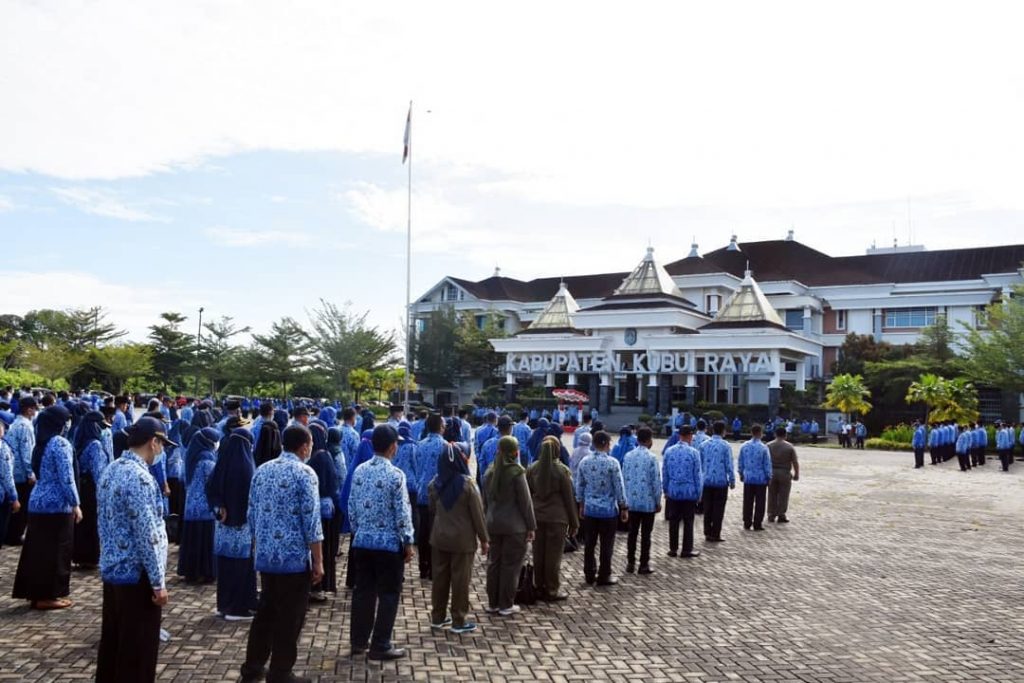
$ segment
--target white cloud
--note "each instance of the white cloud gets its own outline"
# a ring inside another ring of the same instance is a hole
[[[0,212],[12,211],[15,207],[13,200],[6,196],[0,194]]]
[[[298,230],[264,230],[256,229],[252,230],[219,226],[214,226],[204,230],[204,234],[218,246],[242,248],[252,247],[271,246],[281,248],[306,248],[315,246],[320,249],[339,250],[350,248],[352,244],[336,241],[324,241],[311,232]]]
[[[150,213],[144,210],[129,205],[112,192],[81,187],[53,187],[51,191],[66,203],[84,212],[89,214],[133,222],[171,222],[168,218]]]
[[[406,233],[409,219],[408,192],[405,188],[388,190],[371,183],[358,183],[339,195],[351,215],[365,224],[381,231]],[[413,205],[412,228],[414,237],[422,244],[427,244],[429,240],[445,240],[458,238],[473,230],[471,225],[472,213],[467,205],[451,202],[441,193],[431,189],[414,191],[412,199]]]

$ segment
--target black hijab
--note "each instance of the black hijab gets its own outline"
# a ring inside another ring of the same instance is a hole
[[[235,428],[225,440],[226,446],[222,446],[215,466],[206,486],[207,497],[211,507],[220,508],[226,512],[226,518],[223,522],[226,526],[239,527],[246,523],[251,482],[255,473],[255,465],[252,454],[252,434],[246,428]]]
[[[56,436],[62,436],[71,417],[70,411],[62,405],[54,404],[40,413],[36,422],[36,443],[32,455],[32,469],[38,479],[42,460],[44,453],[51,439]]]
[[[451,510],[457,501],[463,490],[469,473],[469,469],[460,447],[449,443],[438,456],[435,486],[442,504],[446,510]]]
[[[282,450],[281,433],[276,420],[267,420],[261,423],[258,439],[253,454],[254,460],[257,467],[265,463],[278,457]]]

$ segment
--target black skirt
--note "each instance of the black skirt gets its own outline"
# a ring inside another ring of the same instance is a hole
[[[169,501],[169,514],[175,514],[182,518],[184,514],[185,498],[185,488],[182,480],[178,478],[170,478],[167,480],[170,491]]]
[[[257,609],[257,595],[256,576],[252,558],[229,558],[218,554],[216,562],[217,566],[217,611],[222,614],[236,616],[248,616]]]
[[[341,527],[340,516],[336,515],[331,519],[321,518],[324,537],[322,549],[324,576],[318,589],[325,591],[332,592],[337,592],[337,580],[336,575],[337,553],[339,546],[339,538],[338,531]]]
[[[200,581],[211,581],[217,578],[214,544],[215,522],[211,520],[199,521],[191,521],[187,520],[182,523],[177,574],[184,577],[187,582]]]
[[[14,598],[36,601],[53,600],[68,596],[70,592],[70,579],[74,526],[73,514],[48,514],[30,513],[28,517],[27,532],[20,556],[12,594]]]
[[[78,565],[93,566],[99,565],[100,547],[97,524],[97,509],[96,486],[92,477],[82,475],[79,486],[80,504],[83,519],[74,527],[73,562]]]

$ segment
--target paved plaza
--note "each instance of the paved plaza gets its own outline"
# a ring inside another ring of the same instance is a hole
[[[410,658],[382,665],[348,657],[348,594],[310,610],[301,641],[297,671],[323,681],[773,681],[885,682],[912,681],[1024,681],[1024,463],[1018,462],[1005,474],[991,457],[986,467],[960,474],[954,461],[914,471],[911,454],[800,448],[802,480],[794,484],[789,525],[768,524],[763,534],[742,530],[740,488],[729,495],[723,544],[704,544],[698,526],[699,559],[667,558],[667,524],[660,518],[654,529],[653,576],[625,575],[625,534],[617,536],[615,566],[623,581],[615,588],[593,588],[583,584],[582,553],[568,554],[562,569],[571,598],[566,603],[530,607],[511,619],[483,613],[484,577],[482,557],[474,579],[473,607],[480,631],[462,636],[429,630],[429,583],[408,577],[396,630],[396,644],[410,649]],[[0,681],[91,681],[99,635],[101,590],[98,575],[75,573],[72,579],[73,608],[62,612],[37,613],[9,597],[18,555],[16,547],[0,549]],[[161,647],[158,679],[183,683],[237,680],[249,625],[226,623],[212,615],[216,587],[187,587],[175,577],[169,581],[171,600],[163,620],[174,639]]]

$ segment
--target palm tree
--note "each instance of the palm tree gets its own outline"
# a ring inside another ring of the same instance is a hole
[[[926,408],[925,422],[934,422],[936,417],[932,415],[932,408],[939,405],[944,399],[946,393],[945,380],[936,374],[928,373],[921,375],[918,381],[911,383],[905,399],[907,403],[924,403]]]
[[[870,390],[865,386],[861,375],[841,374],[835,376],[826,391],[825,407],[834,408],[839,410],[850,418],[856,413],[867,413],[872,409],[872,405],[868,400],[871,396]]]

